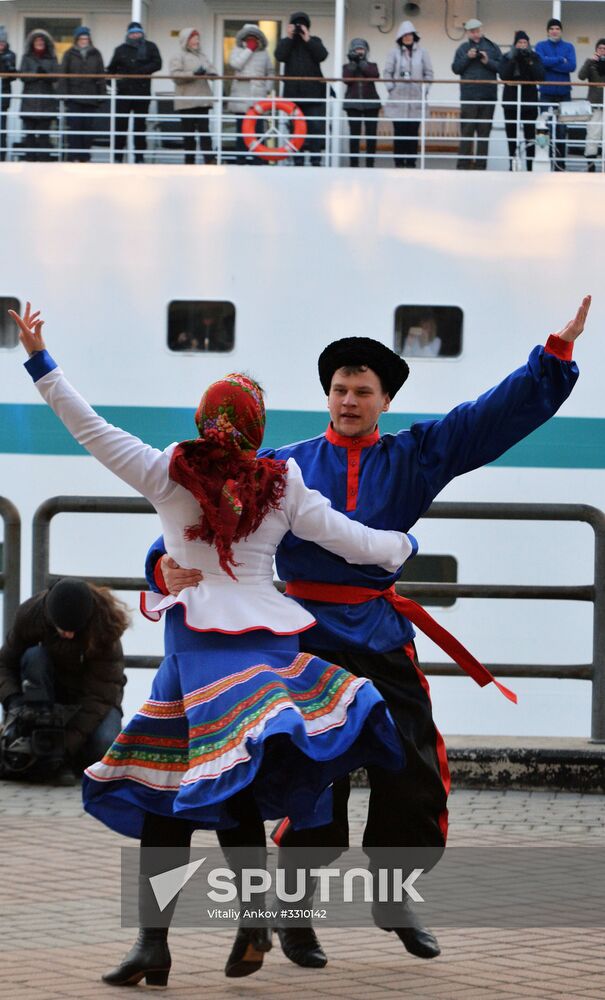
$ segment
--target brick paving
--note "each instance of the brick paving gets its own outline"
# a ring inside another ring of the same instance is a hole
[[[440,958],[429,962],[409,957],[395,937],[373,929],[324,929],[320,937],[330,959],[325,970],[302,970],[287,961],[276,945],[260,973],[243,980],[227,980],[222,972],[232,939],[232,930],[176,929],[170,935],[173,964],[169,987],[161,993],[165,998],[249,998],[253,1000],[290,1000],[296,992],[310,1000],[343,998],[377,1000],[401,996],[411,1000],[602,1000],[605,996],[605,953],[602,929],[571,929],[495,930],[490,928],[436,929],[443,950]],[[115,964],[131,944],[135,932],[120,927],[120,848],[127,842],[82,813],[79,790],[0,783],[0,873],[2,890],[0,913],[0,1000],[93,1000],[114,995],[99,979],[99,973]],[[494,845],[603,843],[605,832],[605,797],[551,792],[457,791],[451,795],[451,844],[462,846],[480,842]],[[352,841],[360,838],[368,791],[355,789],[352,796]],[[194,845],[214,844],[213,835],[196,833]],[[144,995],[150,988],[139,985],[137,995]]]

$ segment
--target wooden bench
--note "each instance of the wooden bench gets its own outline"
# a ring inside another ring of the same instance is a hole
[[[460,137],[460,128],[459,111],[458,107],[432,106],[428,109],[429,116],[426,127],[425,138],[425,150],[426,154],[439,153],[449,153],[454,154],[458,152]],[[393,129],[392,120],[384,116],[384,112],[381,108],[378,122],[377,137],[377,151],[383,153],[393,153]],[[361,140],[361,150],[365,150],[365,139]]]

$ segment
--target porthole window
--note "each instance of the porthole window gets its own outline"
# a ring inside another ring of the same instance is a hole
[[[405,358],[448,358],[460,356],[462,350],[463,328],[463,312],[456,306],[407,305],[399,305],[395,311],[394,350]]]
[[[10,349],[15,348],[18,344],[18,332],[14,321],[6,314],[10,308],[19,314],[21,310],[19,299],[12,297],[0,297],[0,349]]]
[[[456,558],[450,555],[431,554],[427,555],[418,555],[405,563],[400,579],[403,584],[410,583],[457,583],[457,574],[458,564]],[[420,600],[423,605],[443,607],[449,607],[455,604],[455,597],[431,597]]]
[[[167,341],[170,351],[195,353],[204,352],[228,352],[234,348],[235,336],[235,308],[233,303],[224,301],[200,301],[179,300],[170,302],[168,308],[168,330]]]

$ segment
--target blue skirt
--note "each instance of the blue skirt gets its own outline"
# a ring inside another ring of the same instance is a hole
[[[180,606],[166,615],[166,656],[156,674],[149,698],[120,733],[101,761],[86,769],[83,781],[83,808],[115,831],[140,839],[145,812],[184,818],[200,829],[224,829],[237,825],[229,810],[229,799],[250,785],[263,820],[289,817],[295,828],[320,826],[332,821],[331,783],[358,767],[376,765],[399,771],[404,765],[403,751],[397,730],[384,702],[372,683],[320,658],[298,651],[298,636],[278,636],[263,629],[238,635],[194,631],[185,627]]]

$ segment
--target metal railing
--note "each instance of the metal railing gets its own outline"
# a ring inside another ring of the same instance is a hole
[[[572,504],[494,503],[436,502],[423,517],[451,519],[583,522],[590,525],[594,533],[594,583],[578,586],[557,586],[436,583],[397,584],[397,592],[414,599],[427,599],[432,597],[572,601],[592,602],[593,606],[593,662],[581,664],[517,664],[485,663],[495,676],[591,680],[592,686],[592,716],[591,739],[596,742],[605,742],[605,512],[588,505]],[[50,573],[50,522],[58,513],[154,513],[154,509],[146,500],[135,498],[57,496],[49,499],[36,510],[33,521],[32,588],[34,594],[61,577]],[[123,590],[138,590],[147,588],[145,579],[129,577],[87,577],[90,582]],[[432,662],[423,664],[423,670],[430,675],[442,676],[459,675],[459,669],[452,663]],[[125,659],[129,667],[155,667],[160,661],[159,657],[131,656]]]
[[[477,80],[395,81],[401,96],[384,95],[375,103],[343,96],[350,78],[288,78],[288,83],[321,83],[325,96],[295,100],[305,119],[286,113],[279,95],[283,77],[248,77],[245,82],[265,89],[266,99],[227,94],[233,76],[208,77],[213,92],[207,97],[185,97],[160,88],[173,82],[170,76],[153,76],[154,95],[119,95],[119,77],[85,77],[86,81],[102,79],[109,89],[106,97],[97,98],[97,110],[89,109],[94,99],[67,93],[67,82],[81,78],[74,75],[46,74],[41,79],[55,82],[52,94],[14,94],[0,116],[0,157],[9,159],[68,160],[122,161],[172,162],[249,163],[285,167],[305,164],[331,166],[398,166],[508,169],[562,169],[582,164],[591,169],[605,170],[605,125],[601,103],[566,116],[570,102],[538,98],[539,83],[522,82],[536,97],[525,101],[521,86],[514,82],[514,100],[498,101],[501,81],[493,84],[493,100],[478,102],[460,100],[460,93]],[[452,91],[452,97],[436,102],[431,96],[437,86]],[[181,111],[174,102],[187,102],[190,110],[197,105],[202,104],[199,115]],[[587,83],[571,83],[572,96],[584,95]],[[27,79],[21,74],[0,74],[2,79]],[[381,77],[372,82],[392,86],[393,81]],[[417,87],[417,93],[407,96],[405,87]],[[262,114],[258,114],[259,102],[266,104]],[[128,76],[128,80],[151,79]]]
[[[0,497],[0,512],[4,525],[4,537],[2,565],[0,575],[0,588],[3,592],[3,621],[2,636],[5,637],[12,623],[20,602],[21,543],[21,523],[18,511],[12,502],[4,497]]]

